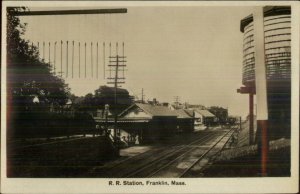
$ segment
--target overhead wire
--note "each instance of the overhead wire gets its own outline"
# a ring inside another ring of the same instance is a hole
[[[54,74],[56,74],[56,46],[57,42],[55,40],[54,47],[54,61],[53,66]]]
[[[45,42],[43,42],[43,61],[45,61]]]
[[[116,37],[116,33],[110,34],[108,38],[106,32],[107,28],[115,28],[112,26],[112,18],[110,13],[109,16],[109,23],[107,26],[107,17],[104,13],[104,18],[100,18],[100,19],[96,21],[103,21],[103,28],[104,30],[102,34],[104,39],[103,44],[103,52],[101,56],[101,46],[97,40],[96,45],[96,49],[93,48],[95,43],[92,38],[91,45],[91,60],[90,58],[91,66],[91,76],[97,79],[100,77],[99,73],[101,73],[101,58],[103,55],[103,78],[105,79],[107,75],[107,69],[106,65],[107,63],[106,59],[107,55],[106,47],[107,45],[105,41],[107,37],[109,41],[110,39],[109,46],[109,65],[113,61],[111,58],[113,54],[112,49],[111,38]],[[54,41],[51,44],[51,41],[48,42],[48,54],[46,50],[45,50],[47,46],[45,42],[40,41],[43,43],[42,60],[46,62],[48,57],[48,64],[54,74],[58,73],[63,78],[63,69],[67,70],[65,71],[65,77],[69,77],[69,49],[68,45],[69,41],[66,41],[66,50],[64,55],[63,51],[64,49],[63,40],[61,40],[60,47],[60,72],[59,71],[59,53],[56,53],[59,48],[56,48],[58,42]],[[73,39],[72,43],[71,74],[72,78],[74,78],[74,72],[76,78],[76,66],[74,70],[74,64],[76,65],[76,56],[75,52],[77,52],[76,47],[75,40]],[[79,40],[78,45],[78,77],[81,78],[81,46]],[[84,58],[85,68],[85,79],[88,75],[87,64],[88,57],[87,54],[86,41],[85,43],[85,51],[84,55],[85,59]],[[119,38],[116,43],[116,55],[118,55],[119,50],[118,45]],[[109,66],[109,72],[110,78],[112,75],[113,70],[111,66]],[[124,41],[122,44],[122,54],[124,57]],[[114,18],[113,22],[117,22],[118,26],[118,18]],[[40,47],[39,42],[37,44],[39,52]],[[124,77],[124,66],[122,66],[123,74]],[[95,61],[94,56],[96,53],[96,63]],[[32,51],[33,49],[33,43],[32,45]],[[95,64],[96,68],[94,69]],[[100,17],[102,16],[96,15]]]
[[[68,41],[66,41],[67,45],[66,46],[66,77],[68,77]]]
[[[48,59],[49,65],[51,68],[50,59],[50,50],[51,46],[50,48],[50,43],[49,41],[49,46]]]
[[[125,61],[124,48],[125,44],[124,46],[124,41],[122,44],[122,58],[123,56],[122,60],[123,58],[122,62],[123,60],[122,65],[123,63],[122,69],[122,73],[123,79],[125,77],[124,73],[125,69]]]
[[[87,60],[86,56],[87,58],[86,54],[87,55],[86,49],[86,41],[85,43],[85,79],[87,74],[86,73],[87,73],[86,68],[87,63],[86,65]],[[87,22],[87,15],[83,15],[84,19],[84,24],[88,24],[90,22]],[[87,29],[85,28],[84,28],[85,30]]]
[[[105,67],[105,42],[103,42],[103,79],[107,78],[105,76],[105,70],[106,72]]]
[[[91,76],[93,79],[93,44],[91,41],[91,60],[90,58],[91,64]]]
[[[105,56],[106,58],[105,53],[105,48],[106,34],[106,14],[104,14],[103,23],[104,40],[103,45],[103,77],[104,81],[106,77],[106,73],[105,66],[106,65],[105,62],[106,59]]]
[[[112,55],[111,51],[112,47],[111,45],[111,41],[110,39],[109,48],[110,46],[109,51],[109,63],[107,64],[111,65],[111,61],[110,63]],[[110,79],[112,77],[111,72],[112,74],[112,68],[110,65],[109,67]],[[111,26],[111,14],[109,14],[109,29]],[[111,38],[110,36],[109,39]]]
[[[81,74],[80,69],[80,53],[81,55],[80,50],[80,41],[79,43],[79,52],[78,50],[79,54],[79,58],[78,56],[79,60],[78,62],[79,72],[79,79],[80,77],[80,72]]]
[[[72,42],[72,79],[74,75],[74,39]]]
[[[61,69],[60,74],[62,78],[62,73],[63,73],[62,69],[63,65],[62,58],[63,52],[62,48],[63,42],[61,39],[61,67],[60,71]]]
[[[85,43],[85,79],[86,77],[86,41]]]
[[[98,80],[98,43],[97,41],[96,46],[97,46],[96,51],[97,52],[96,55],[96,77]]]

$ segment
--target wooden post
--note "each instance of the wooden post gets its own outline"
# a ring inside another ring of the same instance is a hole
[[[263,7],[254,7],[253,17],[254,39],[255,66],[255,80],[256,88],[257,110],[257,123],[258,131],[260,134],[260,138],[258,142],[258,148],[261,155],[261,176],[267,176],[268,151],[269,147],[268,142],[268,133],[267,129],[268,117],[267,92],[266,70],[265,59],[265,52],[264,29],[264,22]]]
[[[249,93],[249,145],[252,145],[254,142],[254,120],[253,105],[253,93]]]

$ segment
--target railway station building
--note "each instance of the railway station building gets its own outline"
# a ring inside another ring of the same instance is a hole
[[[125,131],[133,136],[139,136],[139,142],[151,142],[163,140],[171,135],[176,132],[177,128],[177,120],[178,114],[175,112],[164,106],[155,105],[139,103],[134,103],[126,109],[121,113],[119,114],[118,119],[118,128]],[[93,117],[96,123],[103,126],[107,122],[107,126],[112,126],[115,121],[112,119],[104,120],[106,119],[99,117]]]

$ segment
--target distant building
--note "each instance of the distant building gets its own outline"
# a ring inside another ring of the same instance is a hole
[[[154,105],[159,105],[159,100],[158,102],[156,98],[153,98],[152,102],[151,100],[147,100],[147,104]]]
[[[174,110],[174,111],[177,115],[177,128],[179,132],[183,131],[184,132],[190,132],[194,131],[194,112],[193,110],[179,109],[178,110]]]
[[[186,108],[191,109],[200,109],[205,110],[208,109],[204,106],[199,104],[193,104],[195,105],[191,104],[186,104]]]
[[[194,110],[195,118],[195,128],[200,127],[202,125],[209,126],[214,124],[216,120],[217,117],[213,114],[207,110],[199,109],[192,109]]]
[[[167,107],[169,107],[169,103],[167,102],[162,102],[161,105]]]

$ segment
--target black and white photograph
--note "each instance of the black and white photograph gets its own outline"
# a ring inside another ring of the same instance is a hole
[[[52,192],[77,193],[113,193],[122,191],[126,193],[202,192],[206,188],[208,193],[237,192],[255,192],[255,186],[248,190],[237,182],[250,179],[250,185],[255,185],[254,180],[264,187],[256,191],[279,192],[297,192],[299,153],[299,74],[299,50],[299,20],[294,21],[294,12],[299,10],[298,4],[288,3],[227,3],[220,4],[192,2],[143,2],[85,2],[81,1],[67,2],[12,2],[6,1],[2,9],[2,18],[1,87],[1,175],[3,193],[48,193]],[[224,190],[212,186],[214,181],[237,181],[236,188],[224,186]],[[64,189],[58,190],[50,181],[66,181],[67,185],[58,184]],[[41,181],[36,188],[27,188],[30,181]],[[97,183],[95,187],[85,188],[84,184]],[[23,185],[23,189],[12,187],[19,184]],[[197,188],[198,182],[203,188]],[[205,183],[211,186],[204,188]]]

